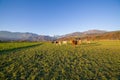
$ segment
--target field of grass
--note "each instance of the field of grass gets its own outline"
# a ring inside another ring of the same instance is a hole
[[[68,45],[57,45],[50,43],[25,43],[0,43],[0,80],[120,80],[120,41],[95,41],[95,42],[88,44],[84,44],[76,46]]]

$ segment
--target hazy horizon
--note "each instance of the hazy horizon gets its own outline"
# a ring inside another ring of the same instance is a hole
[[[113,31],[120,30],[120,0],[0,0],[0,31],[22,32],[28,32],[37,34],[42,35],[62,35],[67,34],[73,32],[81,32],[89,30],[94,30],[92,29],[100,30]]]
[[[39,34],[32,32],[19,32],[13,31],[1,30],[0,31],[5,31],[15,33],[30,33],[39,35],[48,36],[60,36],[69,34],[77,32],[84,32],[89,31],[98,30],[98,29],[91,29],[91,30],[79,31],[72,32],[64,34],[59,35],[55,34],[53,35],[43,34]],[[99,29],[99,31],[101,31],[112,32],[112,31],[105,30],[101,30]],[[120,31],[120,30],[112,30],[115,31]]]

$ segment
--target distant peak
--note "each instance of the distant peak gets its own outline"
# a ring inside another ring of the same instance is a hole
[[[84,31],[83,33],[85,34],[89,34],[100,33],[98,34],[103,33],[107,32],[108,31],[102,30],[93,29],[93,30]]]

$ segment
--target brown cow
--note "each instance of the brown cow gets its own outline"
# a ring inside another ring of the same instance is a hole
[[[76,40],[72,40],[72,45],[77,45],[78,43],[78,41]]]
[[[72,45],[80,45],[82,42],[83,41],[79,38],[74,38],[76,39],[72,40]]]

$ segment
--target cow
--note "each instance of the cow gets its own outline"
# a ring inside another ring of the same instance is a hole
[[[57,45],[61,45],[61,41],[52,41],[52,43]]]
[[[73,40],[71,40],[72,42],[71,41],[72,45],[79,45],[83,42],[82,41],[80,38],[76,38]]]
[[[67,41],[62,41],[62,44],[67,44]]]
[[[77,45],[78,43],[78,41],[76,40],[72,40],[72,45]]]
[[[66,40],[61,40],[53,41],[52,43],[56,44],[57,45],[68,44],[69,43],[73,45],[80,45],[82,42],[83,41],[79,38],[74,38],[76,39]]]
[[[82,40],[77,40],[78,45],[82,44]]]

